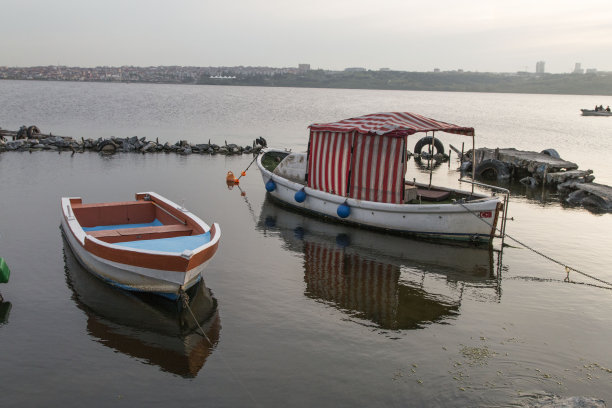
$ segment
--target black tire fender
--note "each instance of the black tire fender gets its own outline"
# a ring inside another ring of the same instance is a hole
[[[422,148],[431,145],[433,137],[427,136],[420,139],[415,145],[414,150],[414,154],[421,154]],[[436,150],[436,153],[441,154],[445,152],[443,143],[440,140],[436,138],[433,143]]]
[[[488,159],[484,160],[477,165],[475,171],[475,175],[481,178],[488,179],[506,180],[510,179],[511,175],[510,169],[508,165],[498,160],[494,159]]]

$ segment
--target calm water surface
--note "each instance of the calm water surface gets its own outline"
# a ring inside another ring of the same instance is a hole
[[[11,281],[0,288],[5,300],[0,306],[1,383],[2,406],[196,406],[503,406],[529,404],[542,395],[589,396],[612,402],[612,292],[573,272],[566,284],[564,268],[510,241],[502,256],[497,251],[427,243],[324,223],[278,207],[266,198],[259,172],[252,166],[238,189],[227,190],[225,172],[238,173],[250,164],[252,157],[193,156],[120,154],[106,158],[94,153],[32,153],[0,153],[0,252],[11,268]],[[303,150],[307,124],[386,110],[412,111],[476,129],[478,146],[558,150],[562,157],[594,171],[598,181],[612,185],[610,118],[580,118],[579,108],[607,102],[601,97],[216,87],[0,81],[0,126],[11,130],[30,123],[55,134],[92,137],[140,135],[172,142],[179,140],[248,143],[262,135],[272,144]],[[180,202],[208,222],[220,222],[223,240],[195,296],[194,311],[209,340],[198,335],[192,317],[174,312],[169,304],[138,298],[101,284],[76,263],[59,230],[59,198],[80,195],[86,202],[129,200],[135,192],[151,190]],[[516,187],[510,206],[509,234],[546,255],[606,281],[611,281],[612,217],[560,205],[553,193]],[[434,181],[458,186],[455,160],[434,170]],[[408,175],[424,181],[429,175],[411,161]],[[443,141],[460,147],[463,138],[445,135]]]

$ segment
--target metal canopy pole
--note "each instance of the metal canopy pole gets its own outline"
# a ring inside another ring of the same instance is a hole
[[[472,180],[475,181],[475,158],[476,154],[475,149],[475,133],[473,133],[472,138]],[[472,196],[474,193],[474,185],[472,182]]]
[[[431,143],[429,149],[429,154],[428,163],[430,172],[429,179],[429,184],[428,189],[431,189],[432,181],[432,176],[434,163],[433,156],[433,151],[435,139],[435,131],[432,131],[432,138]]]

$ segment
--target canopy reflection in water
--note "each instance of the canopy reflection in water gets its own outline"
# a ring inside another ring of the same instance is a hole
[[[306,285],[306,296],[325,302],[355,317],[368,320],[384,329],[417,329],[434,322],[444,322],[458,314],[462,298],[469,296],[480,301],[498,301],[500,295],[499,280],[494,271],[493,253],[490,249],[425,242],[326,222],[300,214],[277,205],[267,197],[263,204],[257,228],[265,235],[280,235],[289,250],[302,254],[304,258],[304,277]]]
[[[12,307],[11,303],[7,301],[3,301],[5,302],[0,302],[0,326],[1,326],[8,323],[9,314]]]
[[[87,271],[80,265],[64,239],[64,253],[66,280],[73,293],[72,297],[78,308],[84,311],[87,316],[87,332],[103,345],[135,358],[143,360],[147,363],[159,366],[162,370],[185,377],[195,377],[204,365],[206,360],[218,343],[221,327],[216,302],[203,280],[188,291],[190,298],[189,305],[198,322],[185,307],[180,310],[177,303],[149,295],[140,295],[118,289],[106,284]],[[206,338],[201,334],[198,323],[206,334]]]

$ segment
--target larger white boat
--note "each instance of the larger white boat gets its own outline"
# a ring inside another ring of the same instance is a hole
[[[367,115],[331,123],[311,124],[307,153],[297,153],[276,149],[264,149],[257,161],[266,189],[273,199],[295,208],[331,219],[364,227],[428,238],[483,242],[490,243],[495,236],[497,223],[504,206],[498,197],[478,193],[469,191],[434,186],[406,180],[407,136],[421,131],[432,136],[432,146],[436,130],[474,137],[474,129],[450,124],[407,112],[392,112]]]

